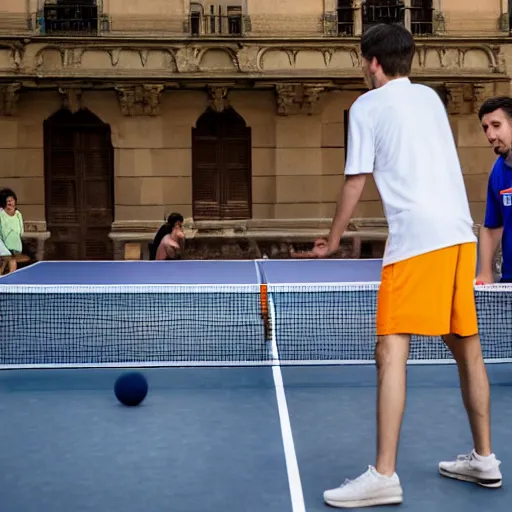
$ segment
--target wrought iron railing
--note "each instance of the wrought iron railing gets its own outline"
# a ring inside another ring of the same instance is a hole
[[[50,35],[75,34],[94,35],[103,30],[108,29],[108,20],[102,14],[98,6],[96,1],[92,1],[80,3],[62,0],[55,2],[46,2],[43,8],[38,14],[37,23],[40,29],[41,33]]]
[[[354,35],[354,30],[356,23],[356,16],[360,16],[363,32],[372,26],[378,23],[405,23],[406,19],[405,12],[410,11],[410,30],[415,35],[430,35],[434,33],[434,11],[431,1],[417,0],[413,0],[411,7],[406,7],[403,0],[388,0],[368,1],[363,3],[360,9],[355,9],[352,4],[352,0],[339,0],[336,14],[335,35],[349,37]]]
[[[431,2],[413,2],[410,8],[411,18],[411,32],[415,35],[430,35],[434,33],[434,9]]]
[[[232,14],[220,15],[204,14],[198,12],[190,14],[189,19],[190,34],[193,36],[202,36],[206,35],[219,36],[242,36],[246,30],[247,18],[241,14]]]
[[[343,36],[354,36],[354,10],[352,6],[346,5],[340,5],[337,10],[337,29],[338,35]]]

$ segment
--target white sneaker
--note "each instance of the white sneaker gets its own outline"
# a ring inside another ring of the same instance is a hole
[[[440,474],[447,477],[464,481],[476,483],[482,486],[492,488],[499,488],[502,484],[502,475],[499,468],[501,461],[497,460],[494,453],[487,457],[481,457],[474,450],[468,455],[459,455],[456,461],[442,462],[439,463],[439,470]]]
[[[329,505],[340,508],[354,508],[380,505],[399,504],[403,502],[403,493],[398,476],[395,472],[391,477],[380,475],[373,466],[369,466],[368,470],[360,476],[354,480],[346,480],[339,488],[328,490],[324,492],[324,501]]]

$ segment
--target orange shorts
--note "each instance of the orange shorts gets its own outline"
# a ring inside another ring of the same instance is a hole
[[[381,283],[378,296],[376,327],[378,336],[393,334],[413,334],[431,336],[439,336],[452,333],[463,337],[478,334],[478,324],[474,293],[474,280],[476,275],[477,253],[476,243],[467,243],[438,250],[385,266],[382,270]]]

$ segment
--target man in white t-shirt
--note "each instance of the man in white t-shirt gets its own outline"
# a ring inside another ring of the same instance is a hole
[[[324,492],[324,499],[329,505],[346,508],[402,503],[403,493],[396,471],[397,450],[406,394],[406,369],[411,335],[441,336],[457,361],[462,392],[473,435],[474,448],[467,457],[439,464],[439,471],[444,476],[471,481],[487,487],[500,487],[502,479],[498,461],[492,452],[490,436],[490,401],[489,384],[481,350],[473,288],[477,260],[476,238],[456,147],[444,105],[434,90],[408,80],[416,47],[412,35],[401,25],[379,25],[365,32],[361,42],[364,76],[370,91],[358,98],[351,108],[345,178],[328,240],[316,244],[312,252],[316,257],[325,257],[335,253],[362,193],[367,175],[372,174],[381,196],[389,228],[389,235],[384,256],[376,319],[378,338],[375,353],[378,377],[377,461],[361,477]]]

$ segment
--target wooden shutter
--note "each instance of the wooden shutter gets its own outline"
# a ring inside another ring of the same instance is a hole
[[[112,243],[108,236],[110,232],[113,220],[113,187],[110,170],[112,166],[112,151],[108,144],[109,130],[103,127],[94,127],[94,129],[85,128],[80,133],[80,165],[82,189],[82,231],[84,239],[84,259],[103,259],[112,253]]]
[[[235,139],[222,139],[222,146],[223,163],[222,170],[222,189],[223,195],[221,203],[222,217],[228,219],[239,219],[250,218],[251,214],[251,181],[250,158],[251,146],[250,139],[244,138]]]
[[[250,128],[246,127],[244,120],[232,109],[227,109],[220,113],[210,110],[203,114],[197,123],[197,127],[193,129],[193,217],[198,220],[211,219],[242,219],[251,217],[251,133]]]
[[[220,164],[218,139],[215,137],[198,135],[193,138],[195,142],[193,152],[193,193],[194,217],[198,220],[219,218],[221,214],[220,206],[221,198],[221,194],[220,175],[219,170]]]
[[[113,205],[113,151],[110,139],[110,128],[88,111],[80,111],[75,114],[63,109],[45,122],[45,182],[47,226],[52,235],[47,245],[49,259],[111,259],[113,255],[113,247],[109,235],[114,218]]]

